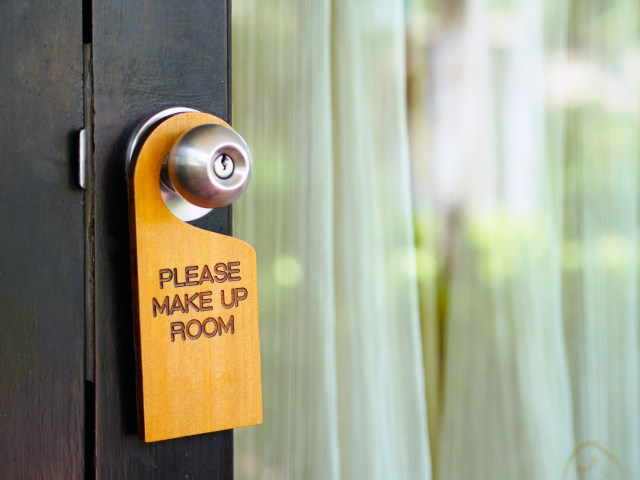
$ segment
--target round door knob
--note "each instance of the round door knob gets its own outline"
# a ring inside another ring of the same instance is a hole
[[[182,134],[167,153],[163,153],[161,175],[158,181],[162,198],[166,206],[177,218],[188,222],[197,220],[209,214],[212,208],[228,205],[238,198],[247,187],[251,177],[252,167],[252,160],[250,151],[243,139],[228,124],[218,117],[186,107],[171,107],[153,114],[142,121],[131,134],[126,150],[126,173],[129,180],[133,178],[138,155],[152,131],[173,117],[181,117],[187,120],[191,119],[190,125],[198,125],[186,131],[177,125],[171,126]]]
[[[229,205],[239,197],[247,187],[250,181],[252,170],[252,159],[250,151],[246,143],[238,133],[227,127],[215,124],[205,124],[193,128],[187,131],[177,140],[168,157],[163,174],[164,181],[182,197],[190,203],[202,208],[214,208]]]

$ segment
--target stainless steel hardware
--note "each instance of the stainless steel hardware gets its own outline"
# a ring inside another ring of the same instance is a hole
[[[87,152],[86,133],[86,129],[80,129],[78,140],[78,147],[79,151],[78,158],[78,181],[79,185],[82,189],[86,189],[86,174]]]
[[[177,140],[164,162],[159,182],[160,192],[165,203],[174,215],[185,221],[195,220],[209,213],[211,209],[228,205],[240,197],[250,182],[252,170],[252,157],[249,149],[242,137],[231,128],[216,124],[204,124],[188,130]],[[169,117],[194,110],[181,107],[175,107],[155,114],[140,125],[131,136],[127,150],[127,175],[132,175],[136,152],[146,136],[154,127]]]

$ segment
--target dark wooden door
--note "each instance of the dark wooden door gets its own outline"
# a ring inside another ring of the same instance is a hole
[[[232,431],[148,444],[139,441],[136,430],[135,370],[132,323],[127,202],[124,169],[124,147],[129,134],[142,118],[169,106],[184,106],[206,111],[230,121],[230,0],[67,0],[31,2],[4,0],[0,5],[0,60],[0,140],[3,150],[0,169],[0,478],[209,479],[232,477]],[[199,227],[230,235],[231,208],[223,208],[198,221]],[[78,131],[87,129],[89,150],[85,191],[78,186]]]
[[[55,5],[34,5],[30,2],[10,0],[0,2],[0,61],[0,144],[3,152],[0,167],[0,478],[8,478],[50,478],[79,477],[83,474],[84,442],[84,327],[83,192],[76,185],[74,140],[83,123],[82,52],[82,11],[69,0],[61,0]]]

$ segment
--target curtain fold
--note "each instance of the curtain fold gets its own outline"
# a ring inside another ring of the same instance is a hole
[[[233,23],[233,96],[234,126],[247,140],[255,159],[252,185],[242,200],[235,205],[235,234],[255,246],[258,258],[260,322],[264,417],[263,426],[238,431],[235,437],[235,468],[238,478],[338,478],[340,467],[340,446],[338,442],[336,359],[336,316],[334,280],[332,134],[330,47],[331,43],[330,4],[316,1],[274,1],[249,0],[234,3]]]
[[[265,425],[236,432],[235,467],[238,478],[356,479],[430,478],[430,472],[410,189],[410,172],[406,112],[403,3],[399,1],[338,2],[307,0],[291,2],[243,0],[234,3],[233,31],[234,125],[250,144],[256,162],[252,186],[236,207],[236,234],[254,245],[258,253]]]
[[[404,19],[402,1],[334,2],[332,16],[332,76],[334,143],[333,151],[335,204],[334,209],[335,281],[338,326],[337,345],[340,425],[340,443],[346,454],[341,461],[343,478],[428,478],[429,464],[421,348],[410,188],[410,172],[406,111]]]
[[[573,105],[568,109],[567,140],[570,146],[565,159],[565,245],[570,246],[572,263],[565,269],[564,284],[570,301],[564,305],[568,356],[571,367],[576,443],[590,445],[591,452],[610,464],[609,469],[619,474],[624,471],[625,478],[640,478],[640,395],[640,369],[638,287],[638,240],[639,162],[638,118],[640,79],[640,45],[637,1],[617,0],[605,4],[593,1],[574,4],[567,49],[572,53],[573,68],[581,71],[579,89],[573,92]]]

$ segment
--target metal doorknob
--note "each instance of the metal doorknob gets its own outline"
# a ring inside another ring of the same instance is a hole
[[[249,184],[252,172],[252,158],[250,150],[241,136],[220,119],[212,115],[206,114],[211,118],[211,123],[198,122],[198,126],[192,128],[183,133],[174,144],[164,160],[159,181],[160,193],[167,208],[178,218],[184,221],[192,221],[204,217],[214,208],[229,205],[239,197]],[[127,178],[132,179],[138,153],[152,130],[174,116],[201,114],[196,110],[185,107],[172,107],[153,114],[138,125],[131,135],[126,150],[126,166]]]
[[[163,168],[162,178],[167,187],[171,188],[191,204],[204,208],[214,208],[228,205],[238,199],[250,182],[252,170],[252,159],[250,151],[246,143],[240,135],[230,128],[215,124],[205,124],[193,128],[184,133],[174,145]]]

